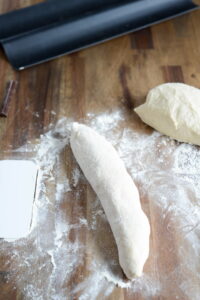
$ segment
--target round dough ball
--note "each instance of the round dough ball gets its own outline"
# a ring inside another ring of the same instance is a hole
[[[135,111],[144,122],[160,132],[173,138],[181,142],[191,143],[193,144],[200,145],[200,90],[194,87],[181,83],[167,83],[158,86],[154,88],[148,93],[147,97],[146,102],[135,109]]]

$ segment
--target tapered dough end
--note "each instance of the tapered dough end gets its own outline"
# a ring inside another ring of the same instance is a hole
[[[126,269],[125,269],[122,267],[125,274],[127,278],[131,280],[131,281],[139,277],[142,277],[143,273],[144,265],[148,257],[148,254],[144,260],[140,260],[139,262],[139,259],[134,267],[134,268],[129,267],[131,268],[126,267]],[[122,262],[120,265],[122,266]]]
[[[143,273],[143,263],[140,265],[136,264],[138,265],[134,268],[134,272],[130,267],[130,269],[126,269],[125,271],[123,268],[123,271],[127,278],[132,281],[136,279],[137,278],[142,277]]]
[[[71,143],[73,141],[77,142],[77,137],[81,135],[82,137],[84,134],[85,138],[90,132],[90,131],[94,131],[92,129],[83,124],[82,124],[75,122],[73,124],[72,122],[71,131],[71,135],[70,139]]]
[[[149,256],[149,250],[150,226],[149,221],[147,217],[143,211],[141,211],[138,215],[138,219],[136,223],[132,225],[132,230],[131,228],[131,224],[127,230],[131,230],[133,233],[133,226],[134,228],[134,234],[131,239],[127,240],[127,239],[122,243],[126,245],[126,251],[122,253],[119,252],[119,256],[120,264],[121,265],[124,272],[128,279],[133,280],[138,277],[142,277],[143,273],[144,266]],[[125,249],[123,246],[123,250]]]
[[[131,268],[126,267],[126,271],[123,267],[123,270],[127,278],[131,280],[131,281],[135,279],[135,278],[142,277],[143,273],[144,265],[148,257],[148,256],[144,259],[146,260],[140,260],[139,262],[139,259],[134,267],[134,268],[129,267]],[[121,265],[122,267],[122,262]]]
[[[73,152],[74,147],[77,147],[77,143],[80,143],[81,142],[79,138],[80,135],[82,135],[83,130],[85,126],[85,125],[80,124],[76,122],[74,122],[73,124],[72,122],[71,130],[70,141],[71,147]]]
[[[73,134],[77,133],[80,127],[85,125],[82,125],[76,122],[73,122],[71,128],[71,138]]]

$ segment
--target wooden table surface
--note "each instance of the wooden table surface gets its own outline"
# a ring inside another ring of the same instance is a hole
[[[30,153],[15,154],[14,150],[31,142],[35,143],[40,135],[48,131],[49,125],[52,129],[61,118],[66,117],[78,121],[82,121],[90,114],[97,115],[108,111],[123,110],[129,124],[132,115],[137,121],[138,126],[144,126],[131,110],[143,102],[148,91],[156,85],[166,82],[183,82],[200,88],[200,11],[195,11],[186,15],[119,38],[105,43],[20,72],[13,70],[1,50],[0,55],[0,96],[2,100],[8,80],[17,80],[19,84],[10,104],[8,118],[0,118],[0,159],[23,158],[30,158]],[[157,295],[145,296],[138,292],[130,294],[128,289],[114,288],[109,295],[104,294],[82,298],[79,292],[71,297],[68,291],[61,298],[59,276],[51,286],[51,290],[46,290],[50,279],[51,267],[47,265],[45,272],[41,267],[49,248],[43,244],[44,255],[29,261],[28,272],[25,266],[19,265],[19,256],[24,257],[34,250],[35,244],[32,237],[25,242],[13,245],[0,240],[0,300],[45,299],[113,299],[137,300],[141,299],[196,300],[179,289],[175,295],[172,281],[168,287],[160,291]],[[71,221],[74,222],[75,214],[85,215],[88,208],[88,201],[95,197],[86,183],[82,183],[82,200],[75,204],[62,204],[61,210],[71,211]],[[156,220],[156,212],[152,209],[145,209],[151,221],[152,232],[151,241],[151,253],[159,251],[159,241],[156,235],[159,224]],[[0,13],[40,2],[39,0],[0,1]],[[71,289],[87,275],[86,261],[72,276],[70,285]],[[67,167],[70,170],[76,164],[69,149],[64,152],[64,159],[70,162]],[[70,237],[73,241],[75,234],[82,234],[82,239],[86,242],[86,234],[84,229],[76,228]],[[157,265],[157,274],[165,266],[168,273],[168,263],[167,256],[165,252],[163,264]],[[46,226],[52,227],[51,217],[51,212],[46,212]],[[145,272],[149,271],[152,262],[150,257],[145,267]],[[27,293],[27,286],[33,286],[36,294]],[[193,281],[197,290],[200,283],[194,275]],[[144,207],[150,205],[142,199]],[[35,264],[38,271],[30,273],[30,269],[35,270]],[[162,232],[163,237],[170,232]],[[70,194],[73,200],[74,191]],[[52,203],[54,203],[54,195],[52,195]],[[25,278],[20,281],[19,276]],[[37,295],[36,287],[40,291]]]

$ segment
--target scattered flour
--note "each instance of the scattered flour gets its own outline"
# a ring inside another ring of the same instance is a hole
[[[200,265],[199,261],[200,251],[200,208],[199,204],[200,186],[200,156],[199,147],[176,142],[154,131],[138,130],[138,123],[124,111],[119,110],[98,115],[88,114],[85,122],[107,138],[117,148],[118,152],[139,188],[143,207],[147,214],[156,219],[150,219],[152,225],[157,224],[152,229],[151,253],[145,269],[144,276],[132,282],[126,280],[119,266],[116,245],[106,218],[99,201],[85,180],[70,151],[69,142],[70,129],[72,120],[64,118],[39,139],[13,151],[13,155],[24,155],[36,161],[40,168],[36,200],[34,204],[34,211],[32,229],[29,237],[12,243],[0,241],[0,255],[9,255],[10,259],[9,264],[11,272],[8,277],[8,281],[14,278],[15,282],[13,289],[18,288],[27,300],[66,300],[76,299],[83,300],[108,299],[117,286],[123,288],[131,297],[138,296],[145,300],[160,297],[167,299],[187,299],[198,300],[200,291]]]

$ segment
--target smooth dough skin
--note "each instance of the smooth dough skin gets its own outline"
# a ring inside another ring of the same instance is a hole
[[[146,102],[135,109],[135,111],[144,122],[160,132],[173,138],[179,141],[193,144],[200,145],[200,90],[194,87],[185,84],[179,83],[167,83],[158,86],[154,88],[148,93],[147,97]]]
[[[117,244],[120,264],[124,272],[129,279],[142,275],[144,265],[149,255],[149,242],[150,228],[148,220],[141,207],[138,191],[132,179],[126,170],[124,164],[111,144],[103,137],[90,128],[84,125],[74,123],[72,127],[71,139],[70,140],[72,150],[74,155],[84,174],[98,196],[101,202],[115,238]]]

